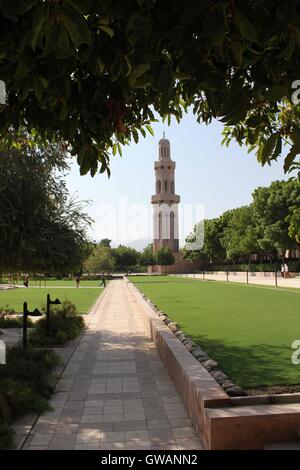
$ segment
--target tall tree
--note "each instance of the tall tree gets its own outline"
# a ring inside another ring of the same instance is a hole
[[[289,235],[291,239],[296,241],[299,250],[300,248],[300,208],[298,207],[293,210],[293,211],[289,218]]]
[[[100,242],[94,249],[85,261],[84,265],[84,269],[89,273],[100,273],[105,272],[109,273],[114,271],[115,264],[114,261],[111,250],[110,248]]]
[[[100,240],[99,244],[108,248],[111,248],[111,240],[106,238],[101,240]]]
[[[271,251],[278,250],[293,250],[296,246],[296,242],[295,237],[290,237],[289,228],[291,221],[295,221],[294,213],[300,205],[300,184],[295,180],[291,179],[287,181],[278,181],[274,182],[268,187],[261,187],[255,190],[253,194],[253,214],[254,220],[259,230],[259,238],[258,242],[262,249]]]
[[[156,252],[156,256],[157,264],[160,265],[164,266],[173,265],[175,261],[175,259],[174,255],[170,249],[171,248],[166,247],[162,247]]]
[[[38,136],[23,130],[16,133],[11,130],[9,134],[10,139],[0,140],[0,269],[14,271],[20,270],[59,273],[68,272],[80,269],[84,255],[84,246],[87,239],[86,230],[90,220],[84,212],[80,202],[69,197],[64,178],[64,172],[68,169],[65,150],[61,143],[42,142]]]
[[[227,259],[235,259],[236,257],[245,256],[250,262],[250,255],[258,252],[259,250],[257,235],[257,229],[253,220],[253,209],[251,205],[249,206],[245,206],[229,211],[227,222],[227,226],[224,230],[221,236],[221,242],[226,251],[226,255]]]
[[[140,255],[138,251],[132,248],[121,245],[117,248],[112,249],[112,254],[116,266],[116,270],[128,272],[132,267],[138,264]]]
[[[147,247],[146,246],[140,256],[140,265],[143,266],[147,266],[154,265],[156,264],[156,260],[155,256],[153,252],[153,245],[151,242]]]

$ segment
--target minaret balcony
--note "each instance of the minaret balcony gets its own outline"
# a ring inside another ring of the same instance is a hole
[[[154,204],[166,203],[167,204],[178,204],[180,201],[180,196],[175,194],[169,193],[160,193],[162,194],[153,195],[151,198],[151,203]]]

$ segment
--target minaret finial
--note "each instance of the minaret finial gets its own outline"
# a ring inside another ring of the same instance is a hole
[[[163,130],[163,137],[165,140],[165,130]]]

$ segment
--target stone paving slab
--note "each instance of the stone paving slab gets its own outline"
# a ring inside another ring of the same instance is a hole
[[[56,392],[51,401],[53,410],[40,416],[23,448],[30,449],[91,449],[107,450],[142,449],[202,449],[201,443],[195,433],[181,401],[152,341],[147,335],[138,305],[130,296],[123,280],[115,280],[110,282],[102,296],[101,295],[87,317],[88,327],[63,373],[56,387]]]

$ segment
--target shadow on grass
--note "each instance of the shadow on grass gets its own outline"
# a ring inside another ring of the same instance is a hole
[[[203,348],[209,355],[213,359],[217,361],[220,368],[224,372],[234,381],[240,386],[249,388],[259,386],[293,384],[300,384],[300,365],[294,365],[291,361],[292,349],[287,347],[270,345],[256,345],[251,347],[247,347],[235,345],[229,345],[218,339],[209,339],[205,335],[199,336],[200,335],[190,337]]]

